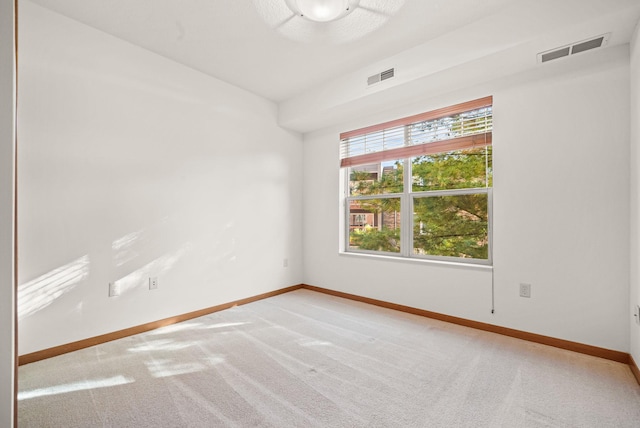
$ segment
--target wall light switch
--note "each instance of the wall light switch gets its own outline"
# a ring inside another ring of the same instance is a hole
[[[119,295],[120,293],[120,286],[115,282],[111,282],[113,283],[109,283],[109,297],[114,297]]]
[[[153,290],[158,288],[158,278],[156,277],[150,277],[149,280],[149,290]]]
[[[520,284],[520,297],[524,297],[529,298],[531,297],[531,284],[521,283]]]

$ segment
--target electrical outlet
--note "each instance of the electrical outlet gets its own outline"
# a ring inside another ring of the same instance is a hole
[[[520,297],[530,298],[531,296],[531,284],[521,283],[520,283],[519,287],[520,293]]]
[[[119,295],[120,293],[120,286],[115,282],[111,282],[113,283],[109,283],[109,297],[114,297]]]
[[[149,290],[153,290],[158,288],[158,278],[156,277],[150,277],[149,280]]]

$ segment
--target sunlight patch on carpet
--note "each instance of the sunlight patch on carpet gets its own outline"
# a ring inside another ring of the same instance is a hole
[[[36,389],[28,391],[20,391],[18,394],[18,400],[25,400],[40,397],[79,391],[110,387],[132,383],[134,382],[134,380],[121,375],[109,378],[89,380],[43,388]]]

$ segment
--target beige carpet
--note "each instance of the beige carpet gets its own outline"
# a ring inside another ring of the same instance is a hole
[[[21,367],[19,373],[19,427],[423,427],[640,427],[640,388],[627,366],[613,362],[303,290],[287,294]]]

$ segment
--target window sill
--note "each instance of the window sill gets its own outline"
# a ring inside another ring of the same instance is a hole
[[[440,267],[468,269],[490,272],[494,269],[492,265],[488,265],[473,263],[469,263],[455,262],[436,260],[413,258],[389,256],[387,255],[369,254],[353,252],[339,251],[339,256],[343,256],[375,260],[384,261],[418,264]]]

